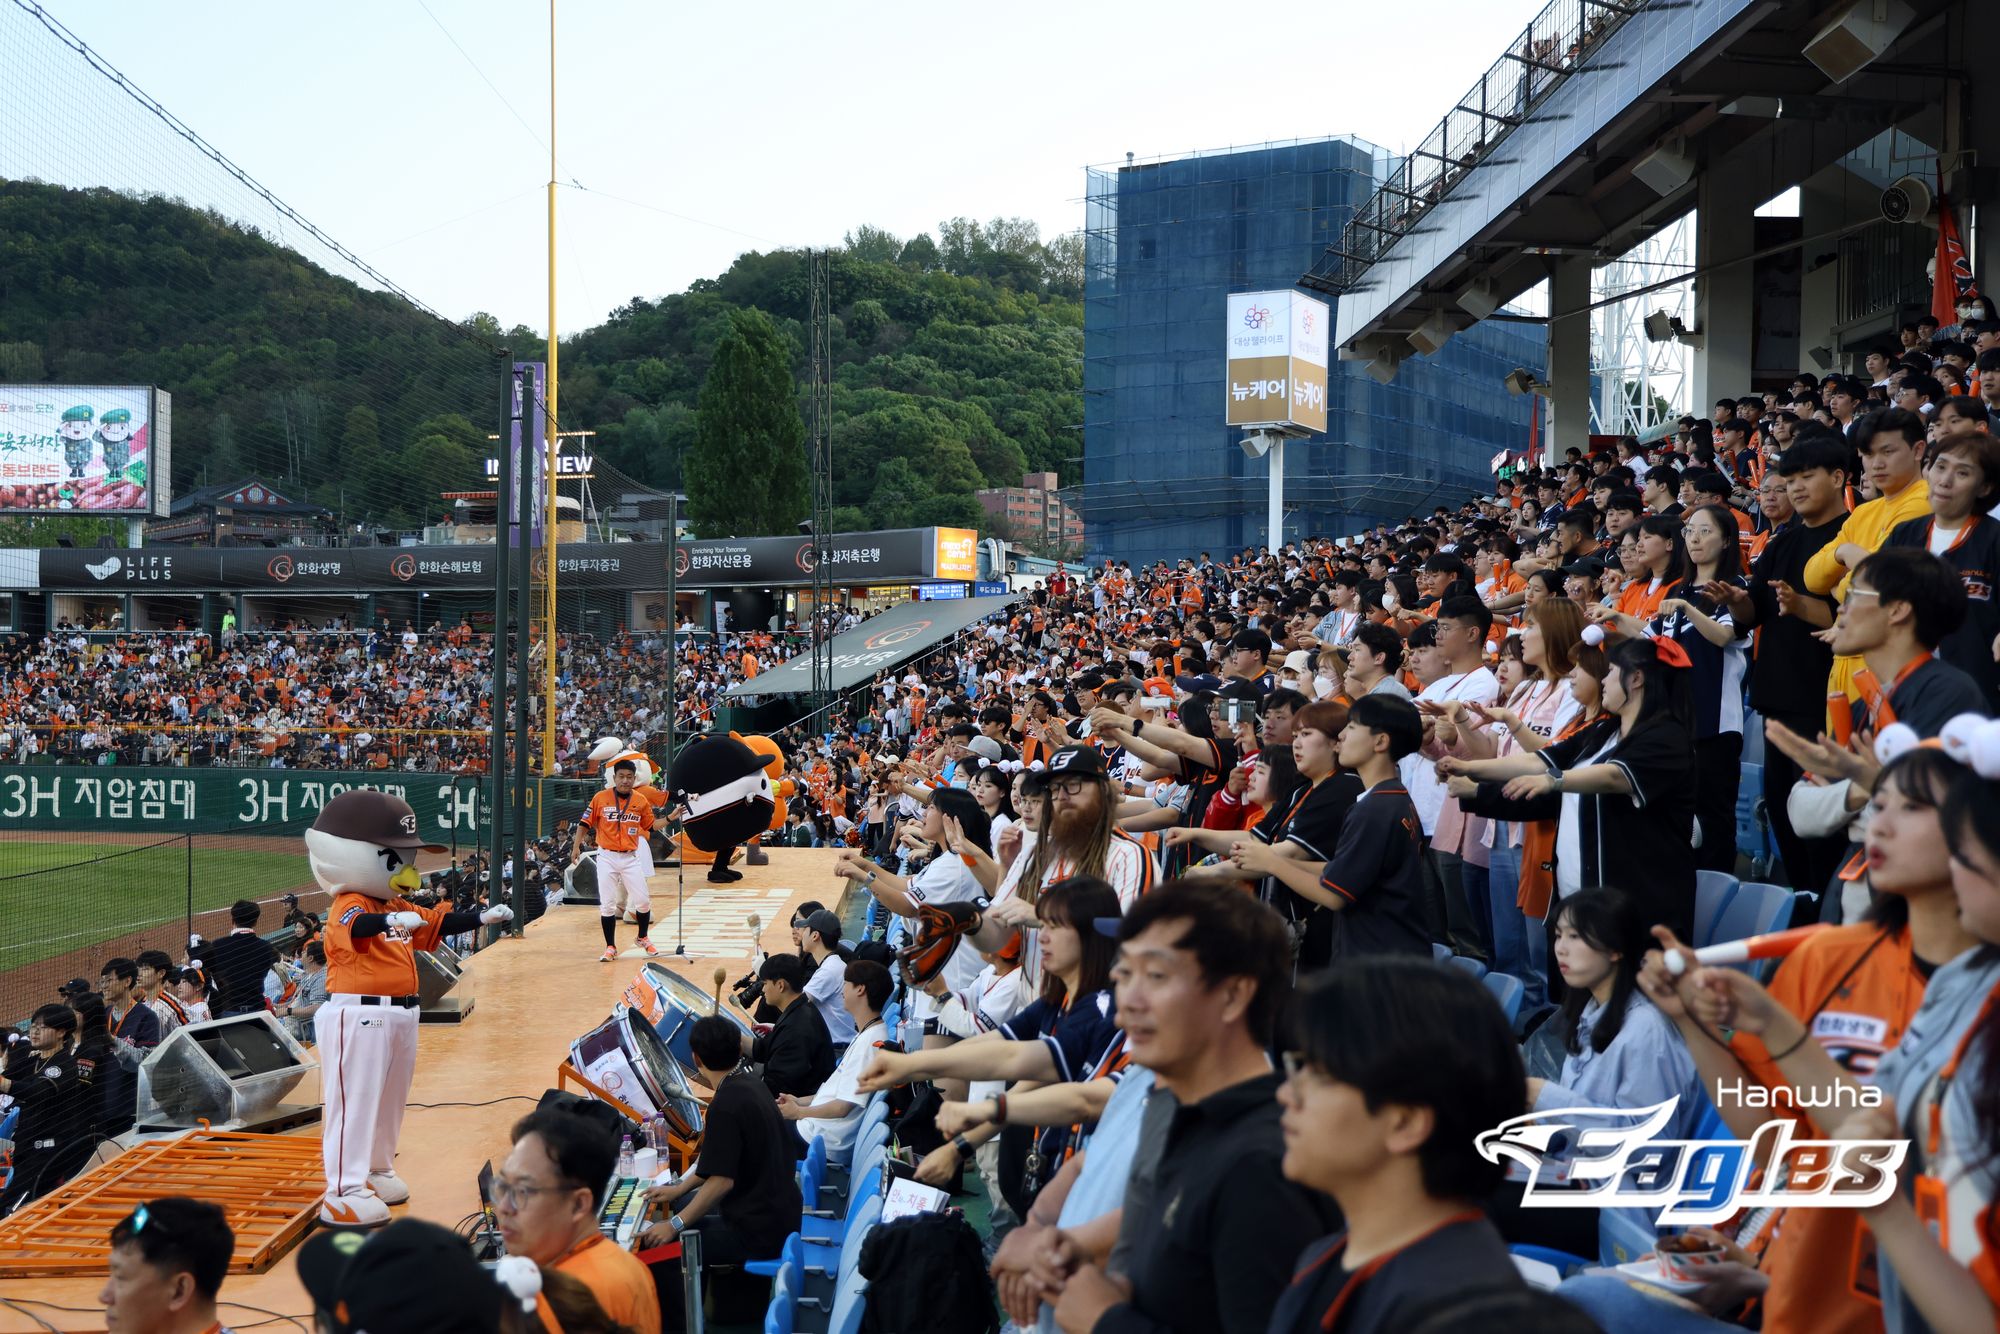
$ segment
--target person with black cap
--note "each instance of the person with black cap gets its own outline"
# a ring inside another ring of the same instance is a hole
[[[20,1111],[13,1133],[15,1147],[12,1176],[0,1196],[0,1217],[58,1184],[57,1161],[78,1137],[94,1129],[94,1091],[84,1083],[72,1057],[70,1044],[77,1027],[77,1016],[67,1005],[47,1004],[34,1011],[25,1040],[10,1051],[5,1075],[0,1075],[0,1093],[11,1095]]]
[[[98,1293],[108,1334],[231,1334],[218,1320],[216,1298],[234,1253],[234,1235],[223,1209],[215,1203],[184,1197],[165,1197],[147,1201],[111,1229],[107,1279]]]
[[[314,1305],[319,1329],[326,1334],[482,1334],[499,1329],[509,1290],[478,1263],[465,1241],[446,1227],[422,1219],[404,1218],[371,1235],[351,1230],[318,1231],[299,1249],[298,1275]],[[539,1292],[538,1277],[531,1286]]]
[[[739,1032],[743,1054],[764,1068],[762,1077],[771,1094],[810,1097],[831,1074],[837,1063],[828,1027],[817,1006],[805,999],[806,966],[798,956],[781,954],[768,957],[758,971],[763,999],[779,1013],[767,1032],[757,1037]]]
[[[821,907],[809,915],[799,933],[802,941],[802,952],[811,971],[803,993],[818,1010],[827,1027],[836,1055],[855,1038],[856,1024],[842,1002],[846,961],[840,946],[842,930],[838,914]]]

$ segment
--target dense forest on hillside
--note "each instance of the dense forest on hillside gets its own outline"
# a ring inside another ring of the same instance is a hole
[[[478,314],[457,325],[328,273],[270,237],[173,200],[0,181],[0,382],[153,383],[172,393],[176,491],[253,475],[337,511],[344,521],[407,527],[443,512],[438,492],[479,487],[498,386],[494,348],[507,345],[521,361],[542,356],[541,338]],[[1081,238],[1043,242],[1030,222],[959,219],[907,240],[860,226],[831,257],[835,475],[842,527],[976,522],[975,488],[1016,484],[1028,468],[1075,474],[1081,416]],[[810,301],[804,251],[743,254],[725,273],[659,299],[633,298],[600,326],[564,340],[560,407],[566,427],[594,429],[598,457],[632,479],[663,488],[680,482],[678,460],[693,440],[696,398],[733,310],[761,309],[784,335],[803,385]]]

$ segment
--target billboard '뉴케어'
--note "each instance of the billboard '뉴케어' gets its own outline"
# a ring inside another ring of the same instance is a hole
[[[59,385],[0,385],[0,513],[86,512],[104,515],[165,515],[170,498],[166,413],[169,397],[147,386]]]

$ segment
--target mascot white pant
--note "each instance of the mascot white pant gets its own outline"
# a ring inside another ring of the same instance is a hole
[[[323,1079],[323,1157],[327,1186],[326,1213],[354,1215],[339,1221],[361,1224],[364,1210],[339,1197],[378,1197],[386,1204],[401,1203],[408,1195],[395,1184],[394,1158],[416,1064],[419,1015],[415,1008],[364,1005],[351,996],[333,996],[318,1013],[316,1028]]]

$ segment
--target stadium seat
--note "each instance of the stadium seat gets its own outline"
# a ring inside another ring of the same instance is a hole
[[[1434,941],[1432,946],[1434,959],[1441,962],[1450,960],[1453,956],[1453,952],[1449,946]]]
[[[858,1266],[864,1241],[879,1221],[883,1202],[879,1194],[863,1202],[858,1211],[858,1215],[842,1242],[836,1279],[836,1291],[847,1286],[858,1278]]]
[[[1568,1278],[1590,1266],[1592,1262],[1582,1257],[1552,1248],[1532,1244],[1521,1243],[1509,1245],[1510,1254],[1547,1263],[1556,1269],[1563,1278]]]
[[[823,1136],[814,1136],[800,1165],[798,1176],[804,1210],[808,1215],[821,1209],[820,1196],[826,1173],[828,1157]]]
[[[1694,938],[1691,944],[1697,949],[1713,942],[1717,925],[1722,915],[1736,895],[1740,882],[1736,877],[1720,871],[1699,869],[1695,872],[1697,884],[1697,895],[1694,919]]]
[[[776,1277],[783,1267],[789,1265],[795,1273],[802,1276],[806,1271],[803,1239],[800,1233],[795,1232],[788,1236],[776,1258],[768,1260],[752,1260],[744,1263],[743,1268],[747,1273],[768,1277]]]
[[[828,1327],[828,1334],[858,1334],[866,1303],[867,1280],[860,1276],[858,1270],[837,1287]]]
[[[1760,764],[1745,763],[1740,766],[1740,775],[1736,814],[1736,852],[1748,862],[1753,876],[1767,875],[1778,862],[1775,837],[1772,833],[1763,780],[1764,767]]]
[[[845,1217],[840,1219],[806,1218],[801,1220],[801,1227],[804,1267],[811,1273],[833,1274],[835,1262],[842,1257],[856,1220],[864,1216],[863,1212],[872,1202],[878,1216],[884,1189],[885,1157],[876,1157],[864,1171]]]
[[[1789,924],[1793,903],[1792,892],[1780,886],[1744,881],[1719,917],[1712,935],[1712,943],[1732,941],[1783,929]],[[1753,965],[1737,965],[1742,971],[1754,971]]]
[[[1480,979],[1501,1005],[1511,1026],[1517,1018],[1525,993],[1525,985],[1520,979],[1507,973],[1487,972]]]
[[[794,1334],[798,1286],[801,1275],[795,1267],[787,1264],[778,1266],[770,1302],[767,1308],[763,1325],[764,1334]]]
[[[1452,955],[1446,961],[1451,965],[1465,970],[1475,977],[1484,977],[1488,971],[1485,964],[1476,959],[1460,955]]]

